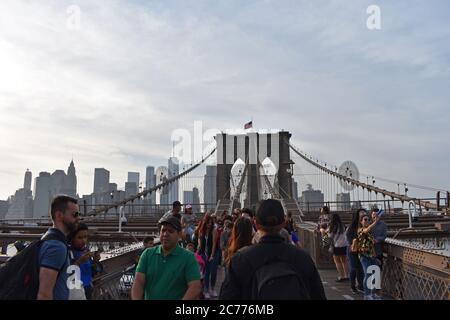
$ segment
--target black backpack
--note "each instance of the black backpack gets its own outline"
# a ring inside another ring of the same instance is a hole
[[[310,300],[310,295],[303,279],[288,263],[282,260],[272,260],[257,269],[254,274],[252,292],[252,299],[257,300]]]
[[[7,260],[4,264],[0,265],[0,300],[36,300],[39,287],[39,260],[38,262],[40,248],[43,242],[49,240],[61,240],[61,237],[52,233],[48,233],[44,238],[34,241],[21,251],[14,256]]]

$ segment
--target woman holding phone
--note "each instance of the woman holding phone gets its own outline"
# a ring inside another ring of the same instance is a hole
[[[360,226],[357,233],[357,242],[358,254],[363,268],[364,274],[364,279],[363,283],[364,289],[364,300],[373,300],[378,298],[370,289],[367,285],[368,277],[369,279],[368,268],[372,265],[376,265],[375,241],[371,231],[376,226],[379,221],[379,217],[377,214],[374,218],[372,223],[370,223],[369,215],[363,215],[360,219]]]

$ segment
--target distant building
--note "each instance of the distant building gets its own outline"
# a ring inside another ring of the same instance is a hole
[[[194,195],[193,191],[184,191],[183,194],[183,204],[193,204],[194,199]]]
[[[9,202],[7,201],[0,200],[0,219],[5,219],[7,213],[9,208]]]
[[[77,180],[75,166],[72,159],[67,170],[67,174],[62,170],[55,170],[51,175],[47,172],[41,172],[35,180],[34,187],[33,217],[36,218],[49,217],[49,212],[51,200],[57,195],[64,194],[78,199],[77,190]]]
[[[109,183],[109,188],[108,192],[110,192],[110,193],[118,190],[118,187],[116,183]]]
[[[152,166],[147,166],[146,169],[146,182],[145,187],[147,190],[152,188],[156,186],[156,181],[155,168]],[[156,204],[156,192],[152,192],[149,196],[146,197],[147,204]]]
[[[129,197],[137,194],[138,193],[137,186],[135,182],[126,182],[125,185],[125,191],[126,197]]]
[[[170,157],[168,161],[168,177],[169,179],[179,174],[179,162],[177,158],[173,157]],[[169,203],[173,203],[175,201],[179,200],[179,181],[177,180],[170,184],[169,189],[169,200],[168,198]]]
[[[15,192],[14,196],[10,197],[10,205],[7,212],[6,218],[10,219],[14,219],[33,218],[33,201],[31,187],[31,172],[27,169],[24,176],[24,187],[19,189]]]
[[[70,196],[76,198],[77,196],[77,182],[76,171],[73,160],[72,160],[67,170],[67,174],[65,177],[64,186],[62,192],[62,193]]]
[[[59,194],[64,194],[66,176],[65,172],[62,170],[56,170],[51,174],[50,179],[50,193],[52,197]]]
[[[102,206],[112,204],[121,201],[125,199],[125,192],[117,189],[117,184],[113,183],[109,186],[114,189],[107,192],[88,195],[83,196],[83,199],[87,201],[88,208],[88,212],[97,207],[98,206]],[[115,210],[109,210],[108,214],[115,214]]]
[[[208,205],[208,210],[212,205],[214,208],[217,202],[216,196],[216,185],[217,167],[215,166],[206,166],[206,173],[204,177],[203,187],[204,193],[204,203]]]
[[[109,186],[110,172],[107,170],[103,168],[95,168],[94,179],[94,188],[93,192],[97,194],[104,193],[109,191]]]
[[[136,183],[134,182],[126,182],[125,185],[125,197],[127,198],[136,195],[138,192],[138,187]],[[139,212],[140,205],[139,207],[140,201],[136,200],[131,203],[130,203],[126,206],[125,211],[126,214],[135,213]]]
[[[320,209],[324,204],[324,194],[319,190],[315,190],[313,189],[311,184],[307,184],[307,190],[303,191],[300,200],[301,205],[303,210],[310,211],[319,211]]]
[[[139,188],[140,178],[140,173],[138,172],[128,172],[128,178],[127,182],[130,182],[135,183],[137,188]]]
[[[32,177],[32,173],[31,173],[28,168],[27,170],[24,177],[24,184],[23,188],[26,190],[31,190]]]
[[[81,199],[80,198],[79,207],[80,211],[82,214],[86,214],[91,211],[92,211],[93,207],[95,204],[94,198],[94,194],[89,194],[91,195],[83,195]]]
[[[192,191],[193,195],[192,206],[193,212],[197,213],[201,211],[200,204],[200,200],[199,189],[195,187],[194,187]]]
[[[358,209],[363,208],[362,202],[358,200],[359,201],[353,201],[352,204],[351,210],[355,210]]]
[[[350,197],[350,193],[338,193],[337,195],[336,193],[337,210],[340,211],[346,211],[351,210],[351,204]]]
[[[50,212],[51,194],[50,188],[51,182],[51,177],[50,173],[46,172],[40,172],[38,177],[35,178],[34,187],[34,191],[33,214],[33,218],[42,218],[49,217]]]

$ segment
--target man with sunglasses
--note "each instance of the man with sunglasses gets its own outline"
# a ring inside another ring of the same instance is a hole
[[[69,288],[67,282],[68,277],[67,268],[70,264],[66,238],[68,234],[76,229],[79,223],[79,210],[76,199],[65,195],[59,195],[54,198],[51,204],[51,218],[54,224],[41,239],[45,240],[40,247],[38,259],[39,265],[39,288],[37,296],[37,300],[67,300],[69,297]]]

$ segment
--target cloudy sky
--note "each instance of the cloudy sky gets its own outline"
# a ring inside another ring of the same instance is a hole
[[[449,124],[450,72],[450,2],[446,0],[422,1],[368,1],[234,0],[220,1],[184,0],[138,1],[124,0],[96,1],[51,1],[1,0],[0,6],[0,199],[5,199],[22,185],[24,171],[29,167],[35,177],[40,171],[66,170],[73,155],[77,170],[79,194],[92,193],[94,167],[105,167],[111,171],[111,180],[123,187],[128,171],[145,172],[145,166],[166,164],[171,151],[170,134],[179,127],[192,131],[195,120],[203,121],[204,128],[239,128],[252,118],[255,128],[277,128],[291,131],[294,144],[324,160],[339,164],[346,160],[353,160],[363,172],[404,181],[450,189],[450,128]],[[366,7],[375,3],[381,7],[381,30],[368,30]],[[69,5],[77,5],[81,11],[79,28],[73,28],[73,15]]]

